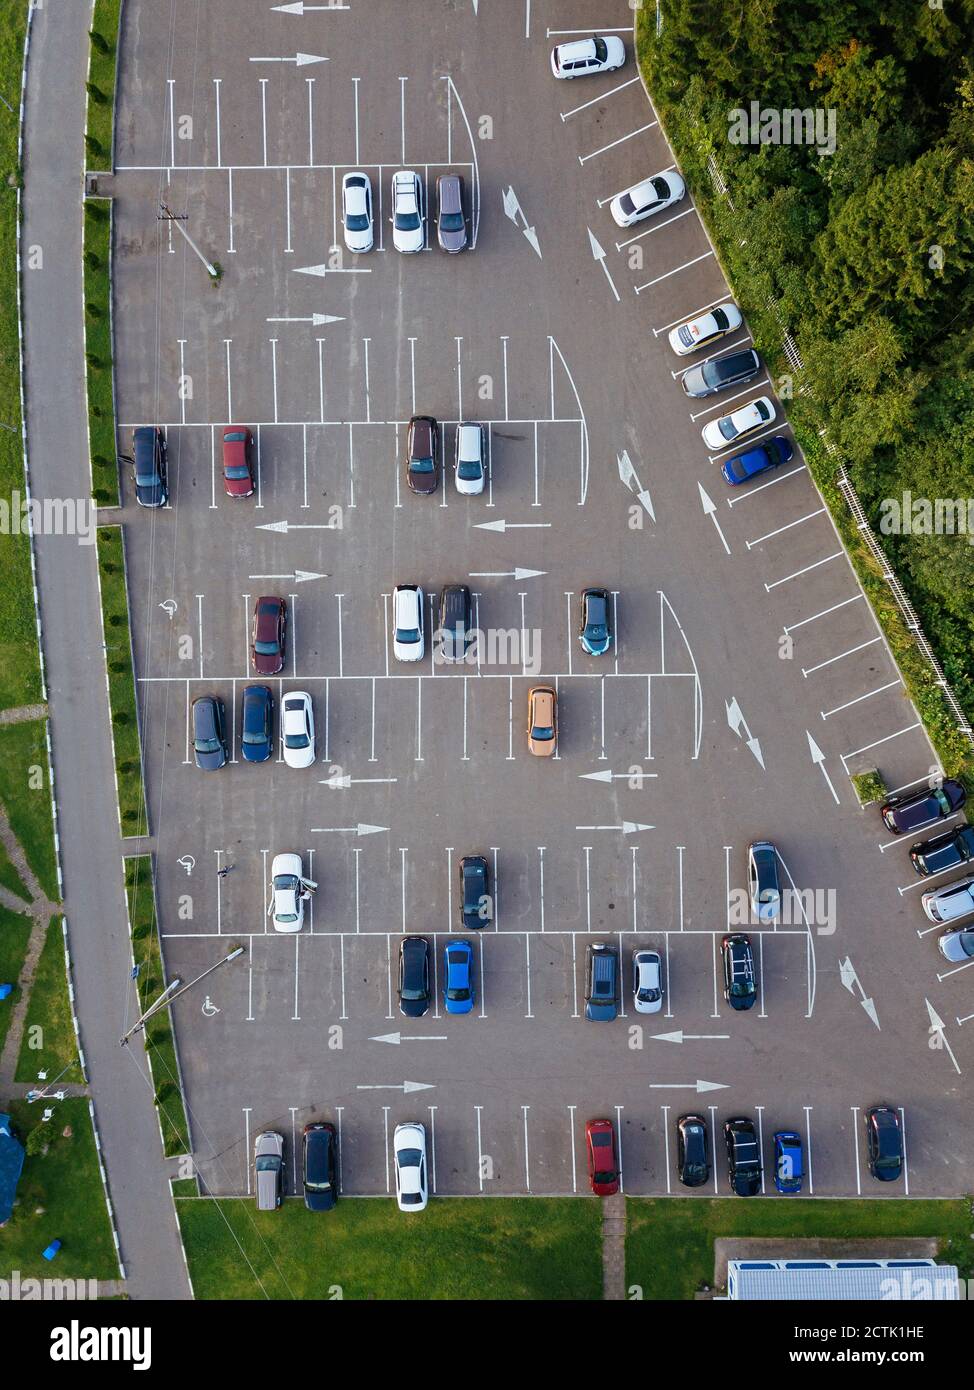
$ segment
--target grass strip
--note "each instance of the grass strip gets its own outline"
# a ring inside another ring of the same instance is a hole
[[[98,527],[97,546],[112,732],[122,832],[125,837],[145,833],[146,817],[134,672],[133,668],[126,579],[123,535],[121,526]]]

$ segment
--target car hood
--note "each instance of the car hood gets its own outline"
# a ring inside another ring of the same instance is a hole
[[[222,748],[212,752],[201,753],[197,751],[195,755],[199,768],[203,770],[212,770],[220,768],[226,764],[226,757]]]

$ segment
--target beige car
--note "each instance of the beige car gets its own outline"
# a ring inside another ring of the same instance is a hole
[[[529,751],[535,756],[544,757],[551,756],[555,751],[557,739],[557,698],[555,689],[549,686],[535,686],[530,689],[528,696],[528,723],[527,730]]]

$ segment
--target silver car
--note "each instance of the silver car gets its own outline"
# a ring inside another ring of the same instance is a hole
[[[921,896],[921,901],[924,912],[928,919],[936,923],[948,923],[974,912],[974,876],[969,876],[953,882],[944,887],[924,892]]]
[[[662,1007],[663,996],[662,979],[662,966],[660,954],[654,950],[640,950],[632,952],[634,1005],[636,1012],[649,1014],[659,1012]]]
[[[440,248],[452,255],[465,250],[468,244],[466,224],[463,206],[463,182],[460,174],[448,173],[439,176],[437,180],[437,235]]]
[[[938,943],[940,951],[946,960],[952,963],[963,963],[974,959],[974,929],[968,928],[962,928],[944,933],[940,938]]]
[[[268,1130],[257,1135],[254,1149],[255,1173],[255,1189],[257,1210],[272,1211],[280,1206],[284,1192],[284,1138],[279,1132]]]

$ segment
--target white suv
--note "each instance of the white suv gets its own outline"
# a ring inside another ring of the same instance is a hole
[[[486,476],[484,430],[482,424],[465,422],[458,426],[456,439],[455,484],[457,492],[463,495],[477,495],[484,491]]]
[[[422,587],[415,585],[396,585],[393,594],[393,651],[396,659],[403,662],[417,662],[422,660],[425,654],[424,621],[424,593]]]
[[[393,214],[390,220],[393,228],[393,244],[398,251],[404,253],[418,253],[424,248],[424,205],[422,181],[415,171],[404,170],[394,173],[392,181],[392,196]]]
[[[556,46],[551,52],[551,69],[556,78],[568,79],[616,70],[624,65],[626,58],[625,46],[620,38],[614,35],[604,36],[594,35],[590,38],[571,42]]]

